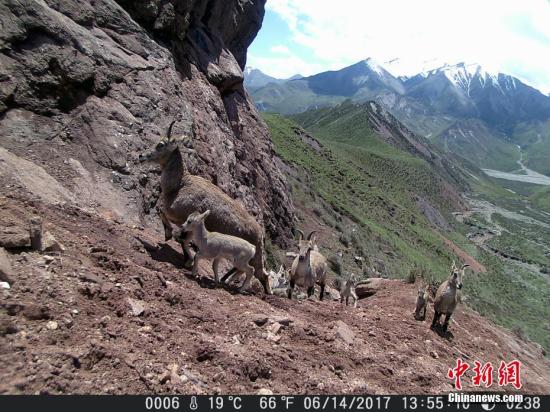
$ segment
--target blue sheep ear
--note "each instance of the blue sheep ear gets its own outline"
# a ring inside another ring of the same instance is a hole
[[[203,218],[205,219],[209,215],[211,211],[210,210],[206,210],[202,215]]]

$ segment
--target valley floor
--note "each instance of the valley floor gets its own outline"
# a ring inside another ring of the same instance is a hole
[[[537,172],[526,167],[523,163],[523,153],[521,147],[517,146],[520,156],[519,160],[517,162],[520,168],[519,171],[521,173],[513,173],[490,169],[482,169],[487,175],[494,178],[514,181],[527,183],[539,185],[550,186],[550,177],[543,174]]]
[[[466,218],[470,218],[477,214],[484,217],[484,221],[490,225],[486,230],[479,231],[471,234],[470,240],[484,250],[504,260],[510,265],[518,265],[526,269],[536,273],[540,273],[542,268],[539,264],[527,262],[518,257],[513,257],[509,256],[490,245],[491,241],[509,231],[500,225],[493,219],[493,215],[499,215],[503,218],[518,222],[519,224],[523,224],[539,226],[543,228],[550,229],[550,225],[537,219],[514,212],[498,206],[487,201],[478,199],[469,199],[469,203],[472,207],[469,211],[457,214],[457,219],[462,222]]]

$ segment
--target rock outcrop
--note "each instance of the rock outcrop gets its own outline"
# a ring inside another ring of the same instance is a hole
[[[150,167],[137,165],[137,154],[150,146],[165,133],[169,124],[175,119],[174,133],[192,135],[196,155],[187,158],[188,168],[194,173],[207,177],[234,198],[238,198],[266,228],[273,239],[283,245],[289,236],[293,210],[284,179],[275,162],[267,129],[243,87],[243,73],[247,48],[261,26],[265,1],[229,0],[194,1],[126,0],[38,0],[5,0],[0,3],[0,143],[10,154],[13,176],[29,176],[29,161],[36,166],[36,180],[0,176],[1,184],[9,189],[37,194],[41,201],[66,202],[93,209],[114,220],[138,223],[157,223],[158,219],[151,215],[158,197],[158,174]]]

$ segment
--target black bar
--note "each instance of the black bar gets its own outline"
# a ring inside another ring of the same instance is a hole
[[[492,411],[496,412],[520,410],[525,411],[550,411],[550,395],[524,395],[522,403],[499,403],[493,404],[467,403],[451,403],[447,395],[432,396],[396,395],[389,396],[377,395],[313,395],[309,396],[281,395],[252,396],[248,395],[198,396],[184,395],[123,395],[119,396],[103,395],[63,395],[59,396],[45,395],[40,396],[28,395],[2,395],[0,399],[0,411],[27,411],[84,412],[88,411],[99,412],[116,410],[133,412],[162,411],[200,412],[204,411],[221,412],[292,412],[351,411],[457,411],[474,412]]]

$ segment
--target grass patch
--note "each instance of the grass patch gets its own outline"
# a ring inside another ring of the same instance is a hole
[[[550,187],[545,187],[538,190],[532,195],[530,199],[534,206],[539,209],[546,212],[546,213],[550,213]]]
[[[343,246],[352,248],[358,255],[369,254],[385,261],[388,275],[402,279],[416,263],[432,273],[445,273],[453,258],[441,240],[416,207],[414,198],[419,194],[431,200],[443,210],[452,206],[442,194],[441,179],[425,161],[380,141],[372,130],[367,130],[368,136],[362,141],[359,131],[355,131],[352,137],[332,140],[330,134],[318,137],[323,146],[319,152],[301,137],[305,132],[292,121],[276,114],[264,113],[264,117],[270,129],[276,153],[284,160],[307,174],[308,185],[335,213],[344,214],[360,229],[352,233],[339,226]]]

